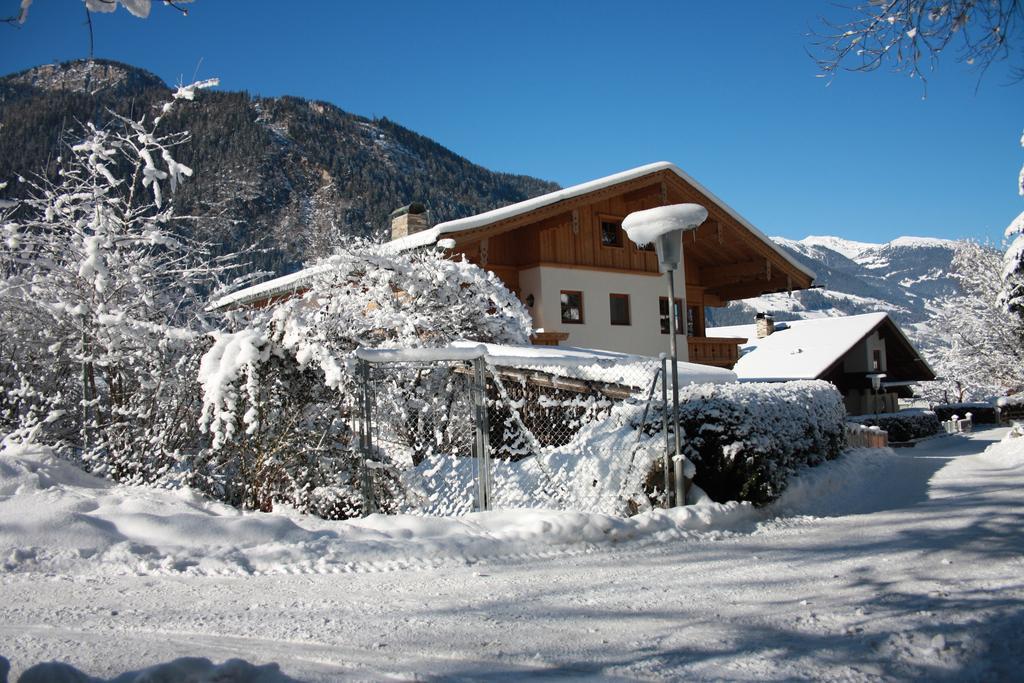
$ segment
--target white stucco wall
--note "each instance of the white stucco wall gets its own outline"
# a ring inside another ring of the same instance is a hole
[[[650,276],[592,270],[541,266],[519,271],[520,296],[524,302],[530,294],[534,296],[534,305],[530,310],[535,326],[549,332],[568,332],[570,336],[564,343],[568,345],[655,356],[668,350],[669,336],[660,332],[659,297],[667,297],[667,284],[665,276]],[[582,291],[584,323],[580,324],[565,324],[561,322],[560,294],[562,290]],[[630,326],[611,325],[609,298],[610,293],[627,294],[630,298]],[[677,337],[680,361],[688,359],[685,329]],[[686,305],[683,273],[676,273],[676,296]]]

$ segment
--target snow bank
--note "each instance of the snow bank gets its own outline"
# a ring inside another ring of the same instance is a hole
[[[283,674],[277,664],[255,665],[240,659],[232,659],[218,665],[205,658],[195,657],[184,657],[137,671],[127,672],[111,679],[105,683],[146,683],[184,681],[191,683],[295,683],[295,680]],[[104,683],[103,679],[93,677],[68,664],[56,662],[46,662],[34,666],[24,671],[18,679],[19,683]],[[0,655],[0,672],[4,671],[3,666],[7,661]]]
[[[143,487],[122,486],[88,475],[42,446],[8,445],[0,452],[0,568],[5,572],[69,571],[135,575],[163,574],[220,575],[369,571],[466,561],[473,558],[533,553],[544,548],[581,548],[630,540],[660,541],[715,530],[729,530],[755,521],[751,505],[710,503],[673,510],[655,510],[626,519],[604,514],[539,510],[507,510],[448,518],[373,515],[365,519],[333,522],[291,512],[249,513],[203,498],[189,490],[169,491]]]
[[[967,457],[957,457],[966,441],[964,436],[939,437],[913,449],[847,449],[840,457],[814,467],[800,468],[790,480],[786,489],[778,499],[760,510],[767,516],[791,517],[798,516],[831,517],[853,514],[862,514],[903,507],[939,497],[951,496],[962,497],[966,487],[975,485],[982,489],[990,488],[995,480],[992,473],[997,471],[999,481],[1015,481],[1015,476],[1024,476],[1024,433],[1016,437],[1011,429],[1002,441],[991,444],[983,452]],[[916,490],[909,482],[927,484]]]
[[[881,481],[892,477],[894,469],[905,457],[897,455],[892,449],[865,449],[848,449],[838,458],[813,467],[802,468],[790,479],[787,487],[780,497],[764,509],[767,514],[788,516],[797,515],[832,516],[883,507],[878,503]]]

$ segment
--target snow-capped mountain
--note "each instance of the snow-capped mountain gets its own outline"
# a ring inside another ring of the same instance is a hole
[[[800,241],[801,244],[811,246],[821,246],[843,255],[850,259],[854,259],[859,254],[870,249],[882,246],[881,244],[855,241],[833,236],[819,236],[811,235]],[[786,241],[782,238],[776,238],[777,241]]]
[[[815,289],[785,294],[772,294],[735,303],[724,309],[709,309],[709,326],[744,323],[751,320],[756,312],[771,312],[780,320],[859,314],[874,311],[886,311],[913,337],[921,335],[932,304],[936,299],[957,292],[957,284],[950,274],[952,257],[958,242],[951,240],[917,237],[901,237],[884,244],[859,242],[832,236],[810,236],[799,241],[776,237],[775,241],[817,274]]]

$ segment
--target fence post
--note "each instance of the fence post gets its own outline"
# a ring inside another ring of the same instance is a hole
[[[373,446],[372,441],[372,398],[370,388],[370,363],[361,359],[358,362],[358,374],[360,378],[360,393],[359,397],[360,415],[360,432],[359,436],[361,459],[361,491],[363,499],[363,509],[364,517],[377,511],[373,491],[372,473],[369,464],[372,459]]]
[[[489,428],[487,412],[486,385],[486,371],[485,360],[482,356],[473,360],[473,395],[475,419],[475,446],[477,465],[477,494],[478,510],[485,511],[492,509],[492,493],[491,468],[489,448]]]

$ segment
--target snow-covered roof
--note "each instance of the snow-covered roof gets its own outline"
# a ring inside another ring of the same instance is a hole
[[[290,293],[302,289],[306,281],[318,273],[326,270],[328,265],[317,265],[289,274],[268,280],[258,284],[238,290],[219,298],[207,306],[207,311],[225,309],[254,300],[268,298]]]
[[[411,362],[449,360],[463,360],[485,357],[490,364],[506,368],[527,369],[591,381],[642,387],[650,381],[653,370],[661,363],[659,358],[609,351],[576,347],[485,344],[473,341],[457,341],[444,348],[376,349],[358,349],[357,356],[365,360],[385,362]],[[719,384],[737,382],[736,373],[726,369],[680,361],[678,372],[679,384]]]
[[[443,236],[482,227],[545,207],[662,171],[672,172],[703,194],[768,246],[785,262],[809,277],[814,278],[815,273],[797,261],[770,238],[756,228],[733,209],[674,164],[662,161],[638,167],[559,190],[513,204],[464,218],[444,222],[427,229],[383,244],[381,249],[402,251],[437,243]],[[313,269],[306,269],[240,290],[212,302],[207,310],[216,310],[292,291],[301,288],[301,282],[313,274]]]
[[[673,163],[660,161],[596,179],[472,216],[441,223],[429,229],[387,243],[389,248],[403,250],[433,244],[443,235],[475,229],[524,214],[563,201],[578,197],[642,177],[664,171],[672,172],[699,191],[774,250],[778,256],[798,270],[813,278],[816,274],[798,262],[737,212]]]
[[[818,378],[860,341],[889,317],[884,311],[859,315],[778,322],[772,335],[758,339],[754,324],[710,328],[706,330],[707,337],[730,337],[747,338],[748,342],[741,346],[742,355],[733,370],[741,380],[777,381]]]

